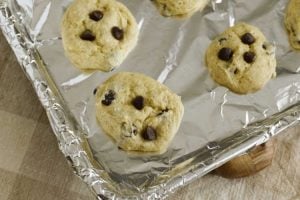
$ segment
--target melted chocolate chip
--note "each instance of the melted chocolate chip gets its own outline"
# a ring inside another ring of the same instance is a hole
[[[267,48],[268,47],[264,44],[263,43],[262,48],[266,50]]]
[[[157,139],[157,137],[155,129],[149,126],[143,131],[142,136],[143,138],[148,141],[152,141]]]
[[[246,62],[249,63],[249,64],[254,62],[255,58],[255,53],[251,52],[248,52],[244,53],[243,57]]]
[[[144,107],[144,97],[140,96],[138,96],[132,100],[132,105],[138,110],[142,110]]]
[[[100,10],[96,10],[92,12],[89,14],[90,19],[94,20],[95,21],[99,21],[103,18],[103,14]]]
[[[219,59],[226,61],[228,61],[232,58],[233,54],[233,53],[232,49],[228,48],[223,48],[219,51],[218,55]]]
[[[118,40],[122,40],[124,37],[124,31],[118,27],[113,27],[111,30],[111,32],[114,38]]]
[[[94,41],[96,38],[92,32],[93,31],[87,30],[85,30],[85,31],[81,33],[80,38],[83,40],[90,41]]]
[[[242,42],[245,44],[251,45],[252,44],[255,42],[255,39],[253,35],[249,33],[244,34],[241,38]]]
[[[109,91],[106,95],[105,93],[105,98],[106,99],[102,100],[102,104],[108,106],[112,104],[113,100],[115,100],[115,92],[111,90],[109,90]]]

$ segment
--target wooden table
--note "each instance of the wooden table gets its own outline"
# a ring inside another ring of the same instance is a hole
[[[27,80],[8,45],[2,35],[0,35],[0,142],[0,200],[90,200],[94,199],[86,185],[73,174],[71,169],[67,164],[65,159],[59,150],[57,144],[56,139],[50,128],[47,118],[28,80]],[[300,126],[289,129],[278,137],[277,142],[277,151],[272,166],[254,176],[248,178],[233,180],[229,180],[213,175],[208,175],[173,194],[169,199],[182,200],[218,200],[222,199],[239,200],[260,200],[275,200],[279,199],[292,200],[300,199]]]

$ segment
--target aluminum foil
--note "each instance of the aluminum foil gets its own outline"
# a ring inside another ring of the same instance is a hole
[[[177,189],[202,176],[238,155],[278,134],[284,129],[297,123],[300,119],[300,53],[294,51],[290,48],[284,26],[284,13],[288,0],[254,0],[250,1],[234,0],[213,0],[205,10],[196,14],[187,21],[161,17],[150,1],[134,0],[121,0],[133,13],[139,25],[140,33],[139,43],[120,68],[110,73],[96,72],[92,74],[83,74],[74,68],[64,54],[60,34],[60,24],[63,13],[71,1],[67,0],[0,0],[0,24],[2,31],[13,49],[24,71],[32,83],[47,113],[52,127],[57,137],[60,148],[78,176],[89,185],[99,199],[161,199]],[[101,130],[96,121],[93,90],[106,79],[118,71],[131,71],[140,72],[152,77],[165,84],[182,97],[185,108],[185,114],[179,131],[166,153],[162,155],[148,155],[128,154],[118,149]],[[229,27],[240,21],[249,23],[260,28],[269,40],[277,46],[278,77],[270,81],[265,88],[255,94],[237,95],[218,85],[211,80],[204,63],[204,54],[212,39]]]

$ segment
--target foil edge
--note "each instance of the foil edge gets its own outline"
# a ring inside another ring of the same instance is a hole
[[[16,18],[12,15],[7,15],[10,11],[7,1],[3,0],[0,4],[0,25],[3,33],[14,52],[22,69],[32,84],[37,94],[39,99],[45,110],[49,119],[50,124],[57,138],[60,149],[77,175],[87,184],[96,195],[98,199],[106,198],[113,199],[165,199],[169,194],[208,173],[233,158],[245,152],[254,146],[261,144],[280,133],[285,129],[300,122],[300,103],[296,104],[290,108],[263,121],[255,123],[247,129],[240,132],[218,143],[222,147],[217,150],[207,150],[201,149],[191,156],[192,160],[184,166],[187,170],[180,174],[180,172],[166,182],[148,190],[147,192],[128,197],[124,197],[120,194],[107,188],[107,180],[102,178],[100,174],[105,176],[106,172],[102,169],[95,170],[88,152],[83,146],[84,142],[75,129],[57,96],[55,96],[47,81],[39,71],[39,66],[35,59],[36,55],[34,47],[29,47],[28,38],[17,29],[22,26]],[[208,158],[197,163],[198,159],[204,157]]]

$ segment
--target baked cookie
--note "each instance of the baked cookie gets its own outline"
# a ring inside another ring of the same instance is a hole
[[[138,39],[138,28],[135,19],[127,8],[122,4],[114,0],[75,0],[68,8],[64,14],[61,27],[62,29],[62,35],[63,45],[67,56],[76,67],[82,70],[93,70],[110,71],[121,64],[136,44]]]
[[[206,64],[213,79],[219,84],[228,88],[232,91],[241,94],[245,94],[255,92],[259,90],[272,78],[276,77],[276,70],[275,47],[266,41],[266,39],[262,32],[257,28],[253,26],[244,23],[240,23],[233,27],[228,29],[214,40],[212,42],[206,52]]]
[[[98,121],[104,132],[114,140],[120,148],[126,151],[155,152],[163,153],[167,148],[177,131],[181,122],[183,116],[184,108],[181,102],[181,98],[172,92],[165,86],[147,76],[137,73],[122,72],[115,75],[110,78],[97,89],[96,96],[96,111]]]
[[[288,7],[286,12],[285,23],[289,36],[290,43],[293,48],[299,50],[300,50],[300,0],[290,0]]]
[[[156,6],[162,15],[166,17],[171,17],[184,18],[192,16],[195,12],[200,11],[201,11],[205,8],[209,1],[209,0],[161,0],[151,0]]]

